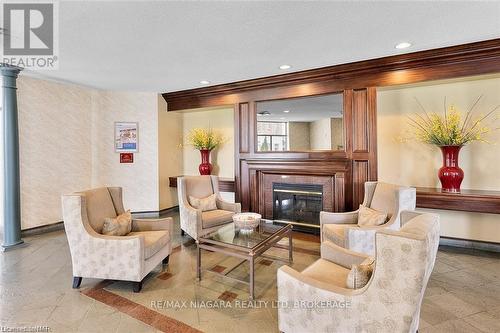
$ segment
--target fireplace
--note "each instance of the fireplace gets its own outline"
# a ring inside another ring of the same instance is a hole
[[[319,215],[323,208],[323,186],[316,184],[277,183],[273,183],[273,218],[275,222],[290,223],[294,225],[294,229],[308,232],[319,233]]]

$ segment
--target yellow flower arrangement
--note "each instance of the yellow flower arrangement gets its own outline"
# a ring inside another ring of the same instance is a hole
[[[188,143],[198,150],[211,150],[222,144],[223,138],[220,134],[210,129],[194,128],[189,133],[187,137]]]
[[[420,102],[416,100],[423,112],[423,115],[417,114],[409,117],[410,123],[414,128],[415,132],[415,137],[422,142],[439,146],[462,146],[474,141],[487,142],[486,135],[494,130],[500,129],[492,127],[499,118],[494,116],[500,105],[496,107],[485,115],[474,117],[474,109],[482,97],[481,95],[472,105],[464,115],[453,105],[446,107],[446,98],[444,104],[444,114],[439,114],[435,112],[427,112]],[[484,126],[483,122],[489,122],[491,126]]]

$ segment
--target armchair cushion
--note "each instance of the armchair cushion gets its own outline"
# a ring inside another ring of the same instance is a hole
[[[394,211],[396,209],[395,205],[396,193],[399,188],[397,185],[389,184],[381,182],[378,182],[376,186],[370,206],[370,208],[374,209],[378,211],[383,212],[388,214],[388,218],[391,218]]]
[[[228,222],[232,221],[232,218],[235,213],[231,211],[229,211],[217,209],[218,210],[214,210],[203,212],[202,213],[202,227],[205,229],[220,225],[226,224]]]
[[[104,222],[102,230],[102,235],[118,236],[122,236],[126,235],[131,232],[132,226],[132,218],[130,210],[113,218],[108,217],[104,219]]]
[[[387,220],[387,216],[388,216],[387,212],[381,212],[371,208],[361,205],[359,206],[358,221],[358,225],[363,226],[375,226],[384,224]]]
[[[126,236],[142,236],[144,239],[144,259],[147,259],[151,257],[159,251],[166,245],[167,245],[170,240],[170,235],[169,231],[165,230],[159,231],[147,231],[131,232]]]
[[[104,224],[104,218],[113,218],[117,216],[111,196],[107,188],[106,187],[102,187],[83,192],[86,200],[87,212],[88,219],[91,226],[97,233],[102,233],[102,229]]]
[[[197,198],[190,195],[189,196],[189,203],[193,208],[202,210],[202,212],[207,211],[216,210],[217,208],[216,198],[216,194],[212,194],[207,197],[203,198]]]
[[[186,194],[192,196],[196,198],[205,198],[215,193],[212,186],[212,181],[210,176],[187,176],[183,178],[185,178],[186,190]]]
[[[344,267],[328,261],[323,259],[319,259],[311,265],[306,268],[302,273],[303,275],[328,284],[343,288],[347,288],[346,284],[348,273],[349,275],[350,270]]]
[[[323,236],[325,240],[328,240],[339,246],[344,247],[346,242],[345,231],[346,228],[360,228],[354,224],[323,224]]]

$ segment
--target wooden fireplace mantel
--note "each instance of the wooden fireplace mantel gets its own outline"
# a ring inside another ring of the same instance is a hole
[[[420,208],[425,208],[474,212],[485,213],[500,214],[500,191],[470,190],[466,189],[461,191],[461,193],[443,193],[440,188],[429,188],[417,187],[416,198],[416,205]]]

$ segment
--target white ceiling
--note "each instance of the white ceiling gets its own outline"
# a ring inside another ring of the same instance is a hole
[[[407,52],[453,45],[500,37],[500,2],[485,2],[481,1],[461,2],[414,1],[410,2],[166,2],[159,1],[149,2],[69,2],[61,1],[59,6],[60,62],[59,70],[31,74],[104,89],[167,92],[200,87],[199,80],[209,80],[213,85],[284,73],[277,68],[286,63],[293,66],[289,71],[297,71]],[[410,41],[414,46],[401,52],[393,46],[402,41]]]
[[[342,94],[332,94],[328,95],[280,100],[261,102],[257,102],[257,113],[266,111],[270,114],[258,116],[258,121],[277,121],[300,122],[310,122],[327,118],[341,118],[343,113],[343,98]],[[290,111],[287,113],[283,112],[285,111]]]

